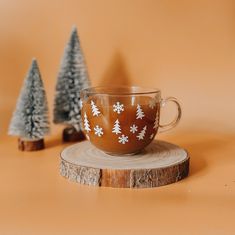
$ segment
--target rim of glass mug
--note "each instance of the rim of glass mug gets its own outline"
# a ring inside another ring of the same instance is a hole
[[[176,105],[177,109],[177,113],[173,120],[169,123],[161,125],[159,120],[159,129],[158,133],[161,133],[169,130],[175,127],[179,122],[182,116],[182,111],[181,106],[179,101],[174,97],[161,98],[161,93],[160,89],[148,88],[144,88],[136,86],[97,86],[95,87],[91,87],[83,89],[80,93],[81,97],[85,98],[86,96],[95,95],[119,96],[128,96],[145,95],[158,94],[160,105],[160,109],[164,108],[166,107],[166,103],[171,102],[172,102]],[[127,91],[120,92],[121,89],[125,90]]]
[[[88,95],[94,95],[98,94],[107,95],[113,96],[112,95],[116,96],[117,95],[124,95],[128,96],[137,95],[147,95],[159,93],[159,94],[161,93],[160,89],[151,88],[147,88],[135,86],[96,86],[94,87],[89,87],[82,90],[81,91],[81,95],[87,94]]]

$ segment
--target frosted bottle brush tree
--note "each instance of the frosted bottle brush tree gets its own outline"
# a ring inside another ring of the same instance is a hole
[[[48,109],[46,95],[40,73],[38,65],[36,59],[33,59],[31,66],[27,74],[17,102],[16,108],[9,126],[9,135],[19,136],[19,149],[28,151],[37,150],[44,148],[44,135],[48,134],[49,130]]]
[[[84,139],[84,135],[81,130],[81,111],[80,92],[83,88],[87,88],[90,84],[84,57],[80,45],[80,40],[79,40],[76,28],[74,27],[72,30],[70,38],[64,52],[59,73],[57,79],[56,92],[54,104],[54,123],[59,123],[66,124],[68,127],[64,129],[63,134],[63,139],[66,141],[72,141]]]

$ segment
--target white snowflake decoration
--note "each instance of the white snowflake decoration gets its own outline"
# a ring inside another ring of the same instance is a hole
[[[147,128],[147,126],[144,126],[144,127],[141,132],[137,135],[138,140],[143,140],[145,136]]]
[[[149,103],[149,107],[152,109],[154,109],[156,106],[156,99],[152,98]]]
[[[115,133],[116,135],[121,134],[121,129],[119,120],[117,119],[115,122],[114,126],[112,130],[112,133]]]
[[[145,115],[140,105],[138,104],[137,106],[136,119],[142,119]]]
[[[94,129],[95,133],[95,135],[99,136],[100,138],[104,133],[103,132],[103,128],[98,126],[97,124]]]
[[[137,127],[134,123],[131,127],[130,125],[130,132],[134,134],[134,133],[138,131],[138,125]]]
[[[92,112],[93,116],[99,116],[101,112],[100,112],[98,108],[95,104],[94,101],[91,100],[91,104]]]
[[[124,144],[126,144],[128,141],[128,136],[126,136],[123,134],[122,133],[121,137],[117,138],[119,139],[119,143]]]
[[[119,102],[115,102],[117,103],[113,105],[113,111],[118,113],[119,114],[124,111],[124,105]]]

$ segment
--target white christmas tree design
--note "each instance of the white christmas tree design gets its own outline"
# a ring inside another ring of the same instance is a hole
[[[134,134],[134,133],[138,131],[138,125],[137,127],[134,123],[131,127],[130,125],[130,132]]]
[[[99,116],[100,112],[101,113],[98,108],[95,104],[94,101],[91,100],[91,104],[92,112],[93,116]]]
[[[117,103],[113,105],[113,111],[118,113],[119,114],[124,111],[124,105],[119,102],[115,102]]]
[[[140,105],[138,104],[137,106],[136,119],[142,119],[145,115]]]
[[[128,136],[126,136],[123,134],[117,139],[119,139],[119,143],[124,144],[126,144],[128,141]]]
[[[154,135],[154,133],[153,133],[150,135],[150,139],[153,139]]]
[[[120,124],[118,118],[115,122],[114,126],[112,130],[112,133],[115,133],[116,135],[121,134],[121,129]]]
[[[100,138],[104,133],[103,132],[103,128],[98,126],[97,124],[94,129],[95,133],[95,135],[99,136]]]
[[[156,112],[156,116],[154,124],[154,127],[152,128],[157,129],[158,128],[159,118],[158,112]]]
[[[144,126],[144,127],[141,131],[137,136],[138,140],[143,140],[145,136],[147,128],[147,126]]]
[[[91,131],[89,122],[87,118],[87,114],[85,112],[84,114],[84,128],[87,132]]]

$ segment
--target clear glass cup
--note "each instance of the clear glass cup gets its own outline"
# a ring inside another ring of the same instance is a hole
[[[163,99],[161,97],[161,91],[157,89],[149,89],[138,87],[91,87],[81,91],[81,110],[83,129],[88,139],[94,146],[108,154],[115,155],[135,154],[139,152],[152,142],[157,133],[172,129],[177,125],[181,117],[181,108],[179,103],[176,98],[170,97]],[[177,107],[177,114],[173,121],[166,125],[162,125],[159,123],[161,110],[169,102],[173,102]]]

